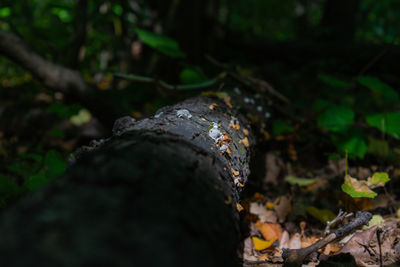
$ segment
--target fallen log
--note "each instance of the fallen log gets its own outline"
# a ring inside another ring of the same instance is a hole
[[[223,102],[209,97],[196,97],[158,111],[155,116],[139,121],[124,117],[116,122],[112,137],[83,148],[76,154],[72,164],[64,175],[54,180],[50,185],[26,198],[2,213],[0,220],[0,258],[3,266],[112,266],[238,266],[237,248],[240,237],[238,205],[240,192],[248,177],[251,148],[254,142],[247,120]]]

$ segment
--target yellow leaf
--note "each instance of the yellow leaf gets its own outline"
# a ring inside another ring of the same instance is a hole
[[[268,241],[263,240],[257,237],[252,237],[252,239],[255,249],[260,251],[268,248],[272,245],[275,240],[273,239],[272,239]]]

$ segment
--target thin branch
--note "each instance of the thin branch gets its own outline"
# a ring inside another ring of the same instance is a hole
[[[305,258],[312,253],[324,247],[324,246],[337,239],[345,236],[356,229],[363,225],[366,225],[372,217],[372,214],[368,212],[358,212],[355,218],[347,224],[341,227],[322,239],[315,243],[305,248],[297,249],[288,249],[284,250],[282,256],[285,261],[285,264],[289,265],[294,263],[298,265],[301,265]]]
[[[38,79],[47,87],[51,89],[60,91],[67,94],[83,95],[88,91],[88,87],[78,72],[53,63],[45,59],[36,53],[32,51],[25,45],[21,39],[14,34],[0,30],[0,54],[2,54],[30,72],[34,76]]]
[[[116,77],[131,81],[147,83],[151,83],[161,87],[162,88],[169,90],[188,90],[203,89],[211,86],[215,84],[226,76],[226,75],[225,71],[219,74],[219,75],[212,79],[206,80],[207,81],[197,83],[181,85],[172,85],[162,80],[159,80],[154,78],[130,74],[114,73],[113,75]]]

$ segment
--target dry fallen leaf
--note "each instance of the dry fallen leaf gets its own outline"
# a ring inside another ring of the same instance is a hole
[[[252,237],[252,239],[255,249],[259,251],[269,248],[274,242],[276,239],[275,240],[273,239],[266,241],[267,240],[263,240],[257,237]]]
[[[249,135],[249,131],[246,129],[242,129],[243,132],[245,136],[248,136]]]
[[[262,223],[261,221],[257,221],[255,224],[255,225],[262,235],[267,241],[270,240],[274,239],[275,240],[280,240],[282,236],[282,229],[280,225],[278,224],[270,224]]]
[[[277,223],[277,217],[275,212],[270,210],[267,210],[265,206],[261,204],[256,202],[252,202],[251,204],[250,202],[250,207],[249,211],[251,214],[258,215],[259,220],[263,222]]]
[[[355,258],[357,265],[363,265],[368,262],[376,262],[377,256],[376,251],[375,253],[370,249],[365,248],[370,248],[370,244],[373,238],[376,238],[376,232],[379,226],[375,226],[367,230],[356,232],[353,236],[344,246],[337,254],[344,253],[349,253]]]

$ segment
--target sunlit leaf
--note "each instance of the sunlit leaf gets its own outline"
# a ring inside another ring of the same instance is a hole
[[[346,107],[334,105],[326,109],[323,113],[318,116],[317,120],[318,126],[323,127],[331,131],[338,132],[338,131],[342,131],[348,128],[349,125],[354,122],[354,112],[350,109]]]
[[[76,126],[80,126],[84,124],[89,122],[90,121],[92,117],[90,112],[86,109],[81,109],[77,115],[71,117],[70,120],[71,123]]]
[[[374,185],[376,187],[380,186],[384,186],[386,183],[390,181],[390,179],[387,173],[385,172],[375,172],[372,177],[371,176],[368,180],[368,182],[370,185]]]
[[[348,175],[345,178],[345,182],[343,183],[341,187],[343,192],[344,192],[350,195],[351,197],[356,198],[360,197],[373,198],[377,196],[377,193],[373,192],[369,187],[367,181],[363,180],[358,180]]]
[[[392,112],[388,113],[380,113],[369,116],[366,117],[366,121],[370,126],[375,127],[384,132],[398,139],[400,139],[400,113],[395,112]]]
[[[381,225],[384,221],[383,217],[380,215],[376,215],[378,214],[374,215],[373,215],[369,222],[367,226],[365,225],[364,224],[363,229],[367,229],[372,227],[375,226],[381,226]]]
[[[175,40],[165,36],[157,34],[152,32],[137,28],[135,28],[135,30],[138,35],[138,36],[142,42],[164,54],[173,58],[184,58],[185,54],[180,50],[179,45]]]

